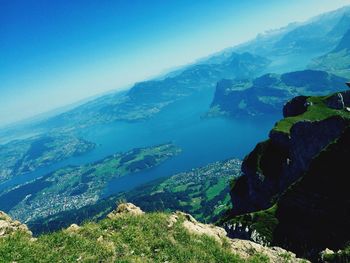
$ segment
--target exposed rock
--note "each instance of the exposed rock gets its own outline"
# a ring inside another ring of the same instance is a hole
[[[345,108],[343,97],[341,93],[337,93],[328,98],[326,102],[328,107],[333,109],[337,109],[340,110]]]
[[[350,82],[347,82],[346,84],[350,89]]]
[[[172,227],[181,217],[185,219],[183,223],[183,225],[189,232],[195,234],[202,235],[204,234],[214,238],[219,242],[221,243],[222,239],[226,237],[226,232],[223,228],[219,227],[209,224],[204,224],[199,222],[190,215],[182,212],[177,211],[179,212],[177,212],[170,216],[169,221],[169,227]]]
[[[223,240],[229,243],[231,249],[233,253],[238,255],[244,259],[248,259],[256,253],[263,254],[268,257],[271,263],[290,262],[292,263],[297,262],[309,262],[295,257],[296,255],[281,248],[277,247],[266,247],[258,244],[251,241],[238,239],[232,239],[228,238],[225,229],[212,225],[208,224],[204,224],[197,221],[190,215],[182,212],[176,212],[170,216],[168,220],[169,224],[168,226],[171,227],[181,218],[185,219],[183,223],[184,228],[188,230],[191,233],[198,235],[206,235],[213,238],[222,244]],[[290,261],[286,261],[287,258]]]
[[[307,263],[308,261],[304,259],[296,258],[295,254],[278,247],[266,247],[253,242],[252,241],[236,239],[232,239],[228,242],[230,242],[230,246],[233,252],[237,254],[244,259],[247,259],[255,254],[260,253],[258,254],[263,254],[269,258],[269,262],[272,263],[290,262],[291,263],[303,262]]]
[[[254,242],[255,243],[265,246],[270,246],[270,242],[268,242],[266,237],[260,234],[259,232],[252,228],[252,226],[247,224],[242,224],[242,222],[238,222],[240,223],[224,223],[223,226],[227,232],[229,237],[233,239],[237,239],[250,240]]]
[[[298,96],[294,98],[286,103],[283,108],[283,116],[286,117],[291,117],[299,115],[305,112],[306,112],[308,106],[307,101],[308,97],[306,96]]]
[[[66,230],[68,232],[75,233],[79,231],[80,229],[80,228],[77,224],[73,224],[69,226]]]
[[[0,238],[3,237],[10,235],[15,232],[19,231],[24,233],[28,235],[32,235],[31,231],[28,228],[25,224],[23,224],[16,220],[11,220],[13,219],[3,212],[0,211]]]
[[[143,215],[144,213],[140,208],[131,203],[121,203],[123,204],[119,204],[116,209],[107,215],[108,218],[113,219],[117,218],[123,215],[127,214],[136,216]]]

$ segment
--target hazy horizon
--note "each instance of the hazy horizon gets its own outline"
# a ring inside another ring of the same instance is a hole
[[[0,31],[4,37],[0,41],[0,53],[3,58],[1,62],[0,79],[2,86],[0,120],[0,126],[4,126],[48,112],[106,92],[127,87],[136,82],[151,78],[177,67],[185,65],[229,47],[245,42],[266,31],[283,27],[292,22],[302,22],[319,14],[345,6],[349,2],[342,0],[329,2],[312,0],[306,1],[297,0],[291,3],[273,0],[267,3],[256,0],[251,2],[217,0],[209,3],[177,1],[162,2],[155,0],[147,3],[140,1],[127,2],[117,1],[100,5],[89,1],[71,3],[64,1],[57,3],[42,1],[20,3],[16,1],[5,1],[0,12]]]

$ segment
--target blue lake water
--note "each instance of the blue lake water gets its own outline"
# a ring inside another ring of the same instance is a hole
[[[213,95],[213,91],[207,91],[182,100],[167,107],[153,118],[142,122],[121,122],[89,128],[79,134],[86,139],[95,142],[98,146],[92,151],[82,156],[72,158],[23,176],[15,178],[0,185],[0,192],[8,187],[25,182],[44,175],[66,165],[79,165],[99,160],[114,153],[127,151],[133,148],[150,146],[168,142],[172,142],[182,149],[182,153],[151,169],[112,180],[105,189],[104,197],[122,191],[126,191],[152,180],[205,165],[212,162],[233,157],[242,158],[253,149],[256,143],[267,138],[269,130],[281,116],[275,116],[270,118],[254,119],[201,118],[209,108]]]

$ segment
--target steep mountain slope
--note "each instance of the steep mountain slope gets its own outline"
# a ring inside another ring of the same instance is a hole
[[[276,74],[267,74],[252,81],[232,80],[223,80],[218,83],[212,104],[208,116],[220,115],[237,116],[253,116],[269,114],[277,114],[286,102],[293,97],[301,94],[308,95],[324,95],[337,90],[341,87],[345,87],[344,83],[346,79],[341,78],[323,71],[306,70],[302,71],[292,72],[280,75]]]
[[[315,59],[310,65],[310,69],[311,68],[326,70],[335,74],[349,78],[350,76],[350,24],[348,30],[343,37],[336,48],[330,52],[325,55]]]
[[[129,203],[120,205],[103,220],[98,223],[87,223],[82,226],[73,224],[68,228],[58,232],[33,238],[27,228],[19,223],[14,221],[5,214],[0,213],[0,259],[5,262],[221,262],[233,263],[244,262],[252,263],[263,262],[279,263],[288,259],[288,262],[305,262],[305,260],[297,259],[294,254],[280,248],[267,248],[249,241],[233,240],[226,237],[226,233],[224,229],[210,225],[201,224],[194,219],[190,215],[179,212],[171,215],[160,213],[145,214],[141,209]]]
[[[242,165],[243,176],[238,179],[231,191],[233,207],[231,216],[235,216],[226,223],[231,235],[249,238],[262,243],[281,246],[303,256],[307,256],[315,260],[319,252],[327,248],[338,250],[344,248],[350,239],[348,224],[350,220],[350,205],[348,167],[350,156],[349,146],[350,142],[350,90],[323,97],[297,97],[287,104],[284,109],[285,119],[279,121],[271,132],[267,141],[258,144],[254,150],[246,157]]]

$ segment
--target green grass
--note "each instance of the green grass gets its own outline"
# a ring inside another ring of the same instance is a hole
[[[227,186],[228,181],[227,178],[219,178],[218,181],[218,183],[209,187],[206,191],[206,196],[208,201],[209,201],[215,198],[218,194],[219,193],[223,191]]]
[[[172,190],[172,192],[183,192],[187,190],[189,188],[190,184],[185,184],[183,185],[179,185],[175,186]]]
[[[0,239],[0,262],[167,262],[251,262],[268,262],[265,256],[256,255],[247,261],[244,261],[230,251],[226,241],[222,245],[207,236],[199,236],[191,234],[183,227],[180,219],[173,227],[168,227],[168,214],[160,213],[151,213],[140,216],[125,215],[115,220],[107,219],[103,220],[98,223],[86,223],[77,231],[64,230],[41,236],[35,241],[30,240],[30,237],[22,233],[17,233],[8,237]]]
[[[277,123],[274,128],[273,131],[285,133],[289,134],[291,127],[296,123],[300,121],[306,120],[313,121],[318,121],[323,120],[336,115],[346,118],[350,118],[350,113],[343,110],[337,110],[329,108],[325,103],[326,99],[333,95],[328,96],[317,96],[311,97],[307,100],[313,104],[307,108],[306,112],[300,115],[293,117],[289,117],[282,120]]]

